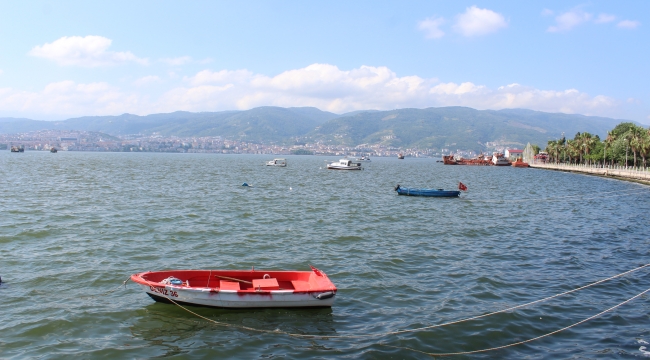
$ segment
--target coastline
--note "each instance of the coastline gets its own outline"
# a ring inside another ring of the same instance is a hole
[[[634,182],[646,185],[650,185],[650,171],[641,171],[622,168],[600,168],[585,166],[581,166],[561,164],[539,164],[531,163],[529,167],[533,168],[569,172],[578,173],[597,176],[617,179],[620,180]]]

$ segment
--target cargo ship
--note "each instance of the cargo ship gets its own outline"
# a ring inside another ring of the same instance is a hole
[[[477,158],[471,159],[455,158],[454,155],[449,155],[447,156],[443,156],[443,163],[446,165],[467,165],[486,166],[493,165],[490,160],[485,158],[483,155],[479,155]]]
[[[491,156],[485,156],[482,154],[472,159],[455,158],[454,155],[443,156],[443,163],[446,165],[464,165],[487,166],[510,166],[511,162],[505,158],[503,154],[499,153],[495,153]]]

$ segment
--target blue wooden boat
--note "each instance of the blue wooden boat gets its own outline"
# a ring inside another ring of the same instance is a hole
[[[441,189],[417,188],[408,188],[402,187],[398,184],[394,189],[399,195],[415,196],[436,197],[460,197],[460,191],[453,191]]]

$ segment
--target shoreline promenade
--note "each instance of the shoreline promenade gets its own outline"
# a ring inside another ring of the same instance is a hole
[[[584,165],[552,164],[553,163],[533,163],[529,164],[531,168],[535,168],[560,171],[580,173],[605,177],[610,177],[622,180],[637,182],[650,185],[650,171],[641,169],[639,170],[622,167],[600,167]]]

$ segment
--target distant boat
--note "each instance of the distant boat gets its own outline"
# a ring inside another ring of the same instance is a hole
[[[20,145],[22,146],[11,146],[10,151],[13,152],[24,152],[24,146]]]
[[[324,272],[311,266],[311,271],[240,270],[181,270],[151,271],[133,274],[130,279],[141,286],[144,291],[154,300],[159,302],[184,304],[224,308],[331,307],[334,302],[337,289]]]
[[[512,166],[515,167],[527,168],[531,166],[528,163],[524,162],[523,162],[522,158],[518,157],[515,162],[512,163]]]
[[[455,159],[453,155],[449,155],[447,156],[443,156],[443,163],[446,165],[457,165],[458,163]]]
[[[361,163],[353,163],[351,160],[347,159],[341,159],[337,162],[335,162],[328,164],[327,165],[327,169],[342,170],[362,170]]]
[[[505,158],[503,154],[499,153],[494,153],[492,159],[492,161],[493,165],[498,166],[510,166],[511,164],[509,160]]]
[[[397,157],[399,158],[397,159],[404,159],[404,155],[401,153],[399,153]]]
[[[51,153],[57,153],[58,150],[56,148],[52,147],[50,150]]]
[[[406,188],[402,187],[398,184],[394,189],[398,195],[414,196],[435,197],[460,197],[460,191],[453,190],[453,191],[441,189],[419,188]]]
[[[358,157],[357,161],[366,162],[371,162],[370,158],[368,157],[370,156],[363,156],[359,158]]]
[[[282,158],[276,158],[266,163],[266,166],[273,166],[282,167],[286,167],[287,165],[286,159]]]

